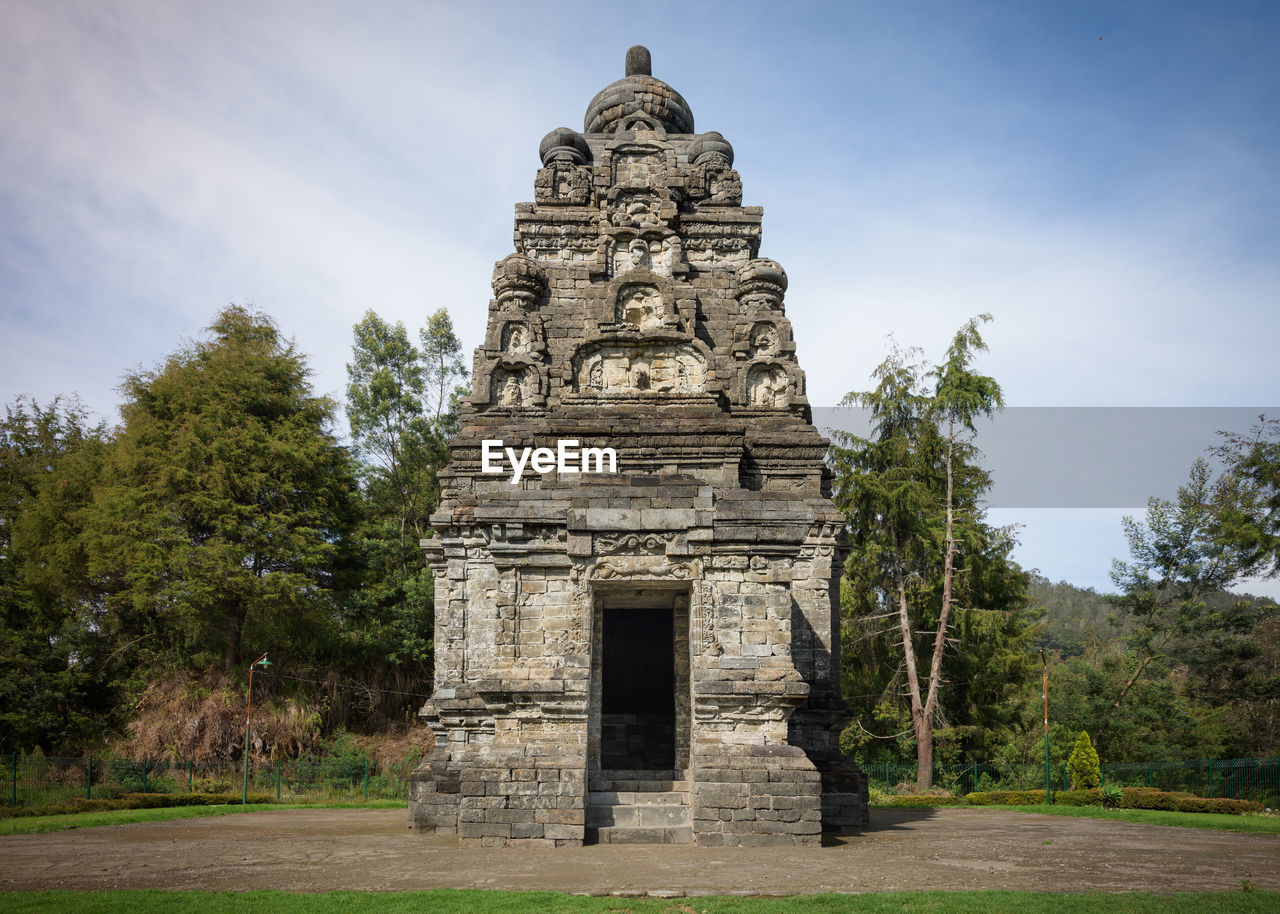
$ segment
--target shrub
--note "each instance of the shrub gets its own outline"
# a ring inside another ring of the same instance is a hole
[[[1152,788],[1140,787],[1136,788],[1122,788],[1123,797],[1120,803],[1121,808],[1142,809],[1171,810],[1175,808],[1176,795],[1171,793]]]
[[[1101,782],[1100,760],[1087,732],[1081,731],[1068,760],[1067,767],[1071,772],[1073,789],[1086,789],[1098,787]]]
[[[1099,793],[1104,807],[1109,808],[1114,808],[1120,806],[1123,800],[1123,792],[1120,787],[1113,785],[1103,785],[1100,789]]]
[[[1263,808],[1261,804],[1249,800],[1222,798],[1185,797],[1174,800],[1174,810],[1181,812],[1190,812],[1240,814],[1261,812]]]

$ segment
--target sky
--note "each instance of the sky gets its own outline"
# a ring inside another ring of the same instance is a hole
[[[0,400],[78,394],[91,410],[115,422],[122,376],[158,365],[233,302],[264,309],[309,357],[316,389],[341,400],[353,326],[368,309],[416,330],[435,309],[446,306],[468,351],[482,341],[492,263],[511,252],[513,204],[531,199],[539,139],[557,125],[580,129],[588,100],[621,75],[627,46],[649,46],[655,74],[687,98],[699,131],[718,130],[733,144],[747,204],[765,207],[763,255],[781,261],[791,279],[786,301],[812,404],[832,407],[849,391],[865,389],[892,341],[936,359],[967,318],[991,312],[978,368],[1000,381],[1010,407],[1275,407],[1280,394],[1280,6],[1273,2],[1065,2],[603,3],[250,2],[0,1]],[[1049,577],[1107,590],[1109,561],[1126,553],[1119,519],[1133,507],[993,506],[992,521],[1020,524],[1019,561]],[[1173,480],[1160,479],[1149,494],[1172,496]],[[1249,589],[1279,594],[1275,580]]]

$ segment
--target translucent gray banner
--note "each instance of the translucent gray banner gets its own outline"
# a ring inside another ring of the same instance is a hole
[[[987,504],[996,508],[1100,508],[1143,509],[1149,496],[1173,498],[1179,485],[1187,480],[1189,467],[1198,456],[1211,459],[1208,450],[1222,443],[1218,431],[1246,433],[1262,414],[1280,418],[1280,407],[1014,407],[978,423],[974,442],[982,453],[982,464],[994,477]],[[870,410],[838,407],[814,407],[813,424],[827,435],[835,428],[865,437],[871,433]]]

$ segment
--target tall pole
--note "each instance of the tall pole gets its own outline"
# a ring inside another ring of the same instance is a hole
[[[1049,749],[1048,684],[1047,659],[1043,647],[1040,651],[1042,661],[1043,681],[1044,725],[1045,777],[1046,791],[1046,803],[1052,803]]]
[[[267,655],[265,651],[250,667],[246,716],[246,731],[244,745],[244,767],[242,801],[242,805],[247,805],[247,792],[249,763],[251,708],[254,670],[260,664],[265,668],[271,664],[267,659]]]

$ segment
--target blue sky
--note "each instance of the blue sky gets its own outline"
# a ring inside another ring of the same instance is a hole
[[[621,75],[624,49],[641,42],[653,51],[654,73],[687,97],[700,131],[720,130],[734,145],[748,203],[766,207],[763,254],[782,261],[791,279],[787,301],[812,402],[827,405],[864,386],[889,336],[937,356],[963,320],[983,310],[995,314],[982,363],[1015,406],[1268,406],[1280,401],[1280,54],[1280,5],[1273,2],[690,4],[603,5],[579,3],[59,2],[0,0],[0,398],[79,392],[88,406],[113,419],[121,374],[159,362],[229,302],[253,303],[272,314],[310,358],[319,390],[341,396],[352,326],[367,308],[416,328],[435,307],[448,306],[468,349],[481,341],[492,263],[511,251],[512,204],[531,199],[539,138],[556,125],[580,128],[588,99]],[[1049,575],[1105,588],[1108,559],[1124,552],[1117,511],[1004,511],[995,519],[1024,522],[1022,560]]]

